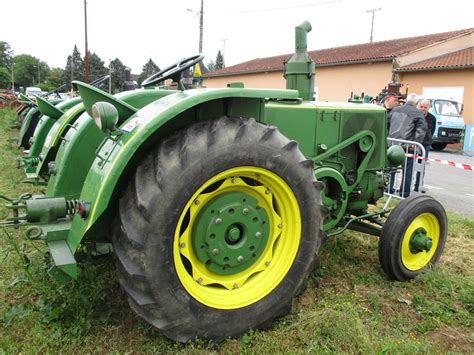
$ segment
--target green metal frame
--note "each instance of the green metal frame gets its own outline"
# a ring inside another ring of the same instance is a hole
[[[79,200],[86,202],[91,205],[89,215],[84,219],[77,214],[73,216],[71,226],[64,224],[64,234],[67,234],[67,244],[72,258],[75,251],[86,234],[94,234],[100,226],[99,219],[110,218],[110,213],[104,213],[111,205],[113,194],[129,163],[135,159],[137,154],[143,147],[144,142],[150,143],[160,135],[165,136],[173,130],[186,125],[195,120],[207,119],[224,115],[251,117],[259,119],[263,116],[264,103],[267,98],[293,100],[298,99],[298,92],[289,90],[270,90],[226,88],[228,89],[201,89],[177,92],[157,100],[138,111],[122,124],[122,128],[134,122],[135,129],[127,133],[109,136],[97,151],[82,188]],[[62,270],[72,277],[76,277],[76,271],[70,264],[66,265],[55,259],[55,264]],[[57,244],[48,243],[51,249]]]

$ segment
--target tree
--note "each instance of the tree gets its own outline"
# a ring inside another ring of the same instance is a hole
[[[90,82],[91,82],[107,74],[108,70],[105,66],[104,62],[96,53],[92,53],[89,51],[88,59],[89,65],[89,78]]]
[[[122,87],[125,77],[125,65],[117,58],[110,62],[110,67],[112,74],[112,81],[111,79],[112,85],[112,92],[114,93],[122,91]]]
[[[21,86],[26,87],[38,84],[41,80],[41,77],[44,81],[49,72],[49,67],[46,62],[42,61],[30,55],[24,54],[13,57],[15,83]]]
[[[12,61],[13,55],[13,51],[8,43],[3,41],[0,41],[0,67],[11,68]]]
[[[216,57],[214,70],[217,70],[225,68],[225,65],[224,58],[220,50],[219,50]]]
[[[11,87],[11,74],[9,70],[5,67],[0,67],[0,88],[7,88]]]
[[[64,76],[64,82],[69,83],[74,80],[85,81],[85,69],[84,62],[82,58],[80,53],[77,48],[77,45],[75,45],[72,54],[67,57],[67,62],[65,67]]]
[[[216,64],[215,63],[212,59],[211,61],[209,61],[207,65],[207,69],[210,71],[214,71],[215,69]]]
[[[142,85],[140,84],[147,78],[153,74],[161,70],[160,69],[154,62],[151,58],[150,58],[148,62],[142,67],[142,71],[138,78],[138,85]]]
[[[51,85],[53,88],[57,88],[66,82],[64,82],[65,70],[61,68],[52,68],[49,73],[45,80],[47,84]]]

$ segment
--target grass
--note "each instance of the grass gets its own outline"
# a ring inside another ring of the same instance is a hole
[[[387,281],[378,263],[376,238],[352,232],[326,241],[321,248],[321,268],[310,278],[307,291],[296,299],[291,314],[277,321],[270,331],[251,331],[239,339],[229,339],[218,346],[212,347],[200,340],[187,345],[171,342],[129,310],[126,299],[118,285],[111,256],[93,258],[84,253],[79,254],[81,273],[78,281],[60,284],[48,275],[49,261],[45,255],[47,248],[40,242],[33,243],[24,239],[21,230],[9,230],[10,236],[0,236],[0,353],[36,352],[87,353],[169,352],[250,353],[369,353],[384,354],[407,353],[473,353],[474,342],[474,221],[449,213],[450,230],[444,254],[434,269],[411,282],[404,283]],[[14,115],[14,111],[0,110],[0,192],[15,196],[23,192],[41,192],[40,189],[18,183],[23,178],[21,170],[15,168],[18,151],[12,141],[19,132],[10,128]],[[0,218],[5,218],[8,212],[0,206]]]

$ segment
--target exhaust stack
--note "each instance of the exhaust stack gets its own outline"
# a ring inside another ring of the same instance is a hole
[[[310,101],[314,99],[314,81],[315,65],[314,63],[307,53],[307,34],[312,30],[312,26],[307,20],[295,27],[295,53],[289,60],[285,62],[285,69],[284,76],[286,80],[286,88],[289,89],[298,90],[302,99]]]

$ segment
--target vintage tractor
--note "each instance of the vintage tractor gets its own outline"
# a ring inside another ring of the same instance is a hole
[[[78,269],[74,255],[81,244],[112,246],[116,261],[118,279],[135,312],[170,338],[184,343],[197,337],[217,342],[229,336],[239,336],[250,329],[267,328],[275,319],[288,313],[293,299],[304,290],[308,276],[314,269],[323,237],[335,236],[350,228],[380,237],[379,260],[389,278],[402,281],[411,279],[430,268],[440,257],[447,237],[447,219],[443,207],[431,197],[423,195],[403,200],[392,211],[387,203],[382,207],[377,204],[383,195],[389,175],[404,158],[404,152],[392,147],[387,152],[386,111],[379,106],[361,103],[313,102],[315,65],[306,53],[306,37],[312,26],[306,22],[296,27],[296,52],[285,64],[286,90],[248,89],[241,83],[230,83],[227,88],[184,90],[180,75],[203,57],[194,55],[146,79],[145,85],[154,85],[170,78],[178,82],[179,91],[141,90],[114,97],[87,84],[77,83],[86,113],[80,116],[61,141],[54,158],[49,163],[47,195],[6,198],[15,215],[3,224],[10,226],[28,225],[27,238],[46,240],[55,266],[52,270],[58,277],[78,278]],[[125,102],[127,95],[136,95],[130,103]],[[157,95],[147,102],[147,95]]]
[[[76,194],[80,194],[85,175],[78,179],[78,167],[85,167],[84,174],[87,172],[95,156],[94,153],[106,135],[98,130],[87,114],[82,118],[85,109],[81,98],[68,100],[70,107],[72,103],[76,104],[65,112],[59,109],[59,105],[51,105],[48,101],[38,98],[38,106],[43,114],[31,140],[31,145],[27,156],[20,158],[21,163],[25,168],[27,176],[27,182],[45,184],[49,179],[51,172],[61,171],[61,176],[69,176],[60,168],[61,164],[65,164],[75,170],[73,181],[79,181],[79,185],[75,188]],[[122,106],[125,111],[132,112],[164,96],[176,92],[169,90],[141,90],[121,93],[112,96],[100,90],[96,90],[93,85],[78,83],[87,87],[91,94],[96,99],[98,94],[102,100],[111,100]],[[62,152],[74,146],[75,151],[72,156]],[[76,144],[78,140],[87,145],[78,151]],[[68,189],[72,188],[73,182],[70,180],[65,182]],[[67,162],[56,158],[59,152],[59,157],[68,156]],[[79,162],[78,165],[70,165],[70,161]],[[67,136],[71,127],[74,132]]]

